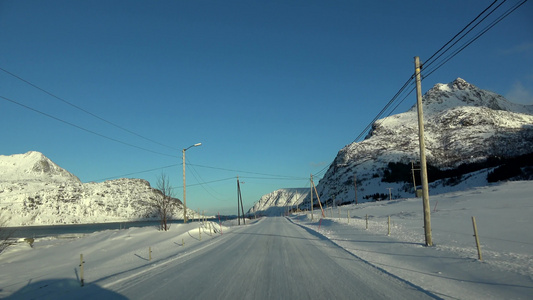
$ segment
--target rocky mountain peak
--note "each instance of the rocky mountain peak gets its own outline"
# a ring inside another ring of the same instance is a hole
[[[52,179],[63,181],[65,180],[70,181],[80,182],[78,178],[53,162],[40,152],[34,151],[30,151],[23,154],[16,154],[8,156],[0,155],[0,179],[5,180],[29,179],[30,180],[41,177],[54,178]]]
[[[456,78],[455,80],[449,83],[438,83],[433,86],[428,92],[427,94],[438,93],[453,93],[457,91],[474,90],[479,90],[479,88],[472,84],[461,78]]]
[[[436,87],[443,89],[445,86],[447,91],[466,90],[471,90],[478,89],[477,87],[469,83],[463,79],[462,78],[458,78],[453,81],[453,82],[446,84],[437,84]]]
[[[533,106],[529,105],[522,105],[510,102],[500,95],[490,91],[481,89],[461,78],[457,78],[452,82],[445,84],[439,83],[435,85],[423,96],[424,114],[431,115],[436,113],[440,113],[449,109],[457,107],[486,107],[495,110],[500,110],[518,113],[533,114]],[[416,104],[414,104],[409,111],[416,112]]]

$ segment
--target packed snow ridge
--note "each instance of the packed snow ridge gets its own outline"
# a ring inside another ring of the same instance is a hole
[[[114,222],[157,219],[157,213],[152,204],[156,197],[161,197],[161,193],[150,186],[148,181],[140,179],[128,179],[124,178],[97,183],[83,183],[75,176],[53,162],[41,153],[35,151],[31,151],[24,154],[17,154],[8,156],[0,155],[0,215],[5,226],[73,224]],[[174,199],[179,204],[173,215],[174,219],[184,216],[180,200]]]

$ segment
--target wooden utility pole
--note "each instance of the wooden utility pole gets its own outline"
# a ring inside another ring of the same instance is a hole
[[[420,74],[421,70],[419,58],[417,55],[415,58],[415,70],[416,82],[417,102],[418,120],[419,130],[419,138],[421,178],[422,183],[423,197],[424,223],[425,236],[426,246],[432,246],[433,244],[432,240],[429,198],[429,193],[427,173],[426,157],[425,152],[424,129],[423,108],[422,101],[421,80],[421,76]]]
[[[243,223],[245,226],[245,215],[243,207],[242,195],[240,191],[240,186],[239,188],[240,202],[242,214]]]
[[[238,225],[240,225],[240,218],[241,214],[240,203],[240,190],[239,179],[237,175],[237,199],[238,215]]]
[[[243,208],[241,191],[239,178],[237,175],[237,182],[238,200],[238,225],[240,225],[240,220],[241,212],[242,210],[242,214],[243,224],[245,224],[244,212]]]
[[[356,176],[354,173],[354,180],[355,196],[355,203],[356,205],[358,204],[357,191],[357,187]]]
[[[311,217],[311,221],[313,221],[313,176],[311,173],[310,178],[310,203]]]
[[[325,218],[324,210],[323,210],[320,199],[317,192],[316,187],[314,184],[313,179],[312,173],[311,176],[311,184],[312,188],[311,193],[311,195],[314,188],[315,194],[316,194],[318,203],[321,210],[322,216],[322,218]]]
[[[183,216],[184,224],[187,223],[187,217],[186,194],[186,178],[185,176],[186,172],[185,157],[185,153],[186,149],[183,149],[182,152],[182,157],[183,175],[183,206],[184,214]]]

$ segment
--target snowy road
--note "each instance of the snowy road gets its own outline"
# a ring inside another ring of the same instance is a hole
[[[264,219],[256,224],[245,226],[217,238],[217,242],[182,259],[178,259],[149,272],[141,273],[119,283],[108,285],[108,289],[132,299],[365,299],[417,299],[432,298],[426,293],[367,264],[325,239],[313,234],[282,217]]]

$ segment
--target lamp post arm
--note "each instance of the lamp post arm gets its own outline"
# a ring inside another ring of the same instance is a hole
[[[184,219],[184,223],[187,223],[187,216],[186,209],[187,211],[186,200],[186,177],[185,173],[186,171],[185,154],[186,150],[190,149],[192,147],[202,146],[202,143],[197,143],[195,144],[183,149],[182,151],[182,155],[183,175],[183,201]]]

